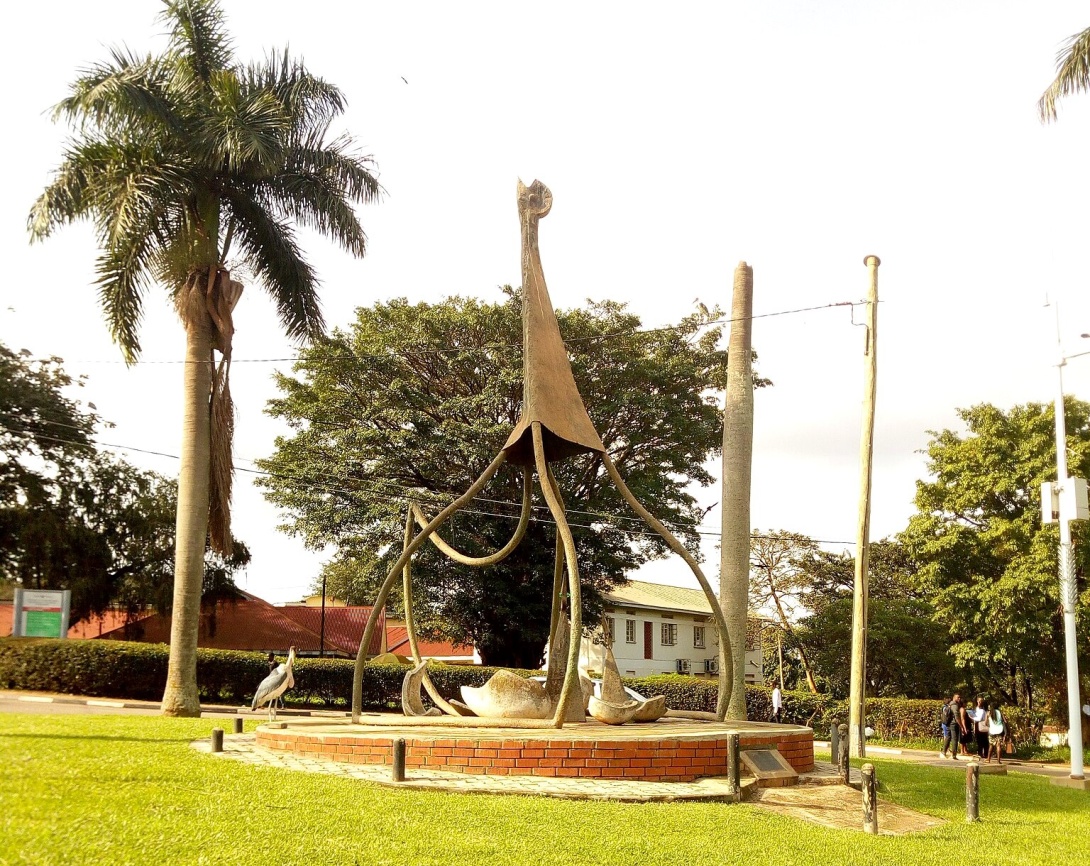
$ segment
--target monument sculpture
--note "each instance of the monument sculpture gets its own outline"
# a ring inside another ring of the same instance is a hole
[[[363,671],[379,614],[399,575],[402,579],[406,625],[414,666],[406,675],[401,696],[406,723],[434,724],[441,713],[449,724],[482,727],[562,727],[566,721],[583,721],[588,710],[596,720],[610,724],[658,719],[666,710],[664,698],[636,699],[624,688],[608,645],[599,696],[590,680],[578,667],[583,626],[578,565],[574,540],[565,516],[565,505],[550,465],[583,454],[591,453],[632,509],[690,566],[708,600],[719,639],[719,694],[715,719],[724,719],[731,692],[731,643],[720,605],[697,561],[669,530],[641,505],[625,484],[591,421],[576,384],[544,278],[538,242],[538,223],[551,210],[552,193],[537,179],[529,186],[518,183],[518,208],[521,226],[523,350],[523,404],[520,418],[494,460],[463,495],[429,519],[419,505],[411,504],[406,518],[403,549],[380,588],[362,638],[355,665],[351,720],[360,722]],[[414,553],[429,540],[454,562],[483,568],[500,562],[520,545],[529,523],[535,473],[557,530],[547,675],[543,682],[500,671],[481,689],[463,688],[461,701],[445,699],[434,686],[420,655],[412,609],[411,562]],[[437,534],[445,522],[477,496],[505,463],[522,467],[523,493],[519,521],[509,542],[491,555],[473,558],[454,548]],[[425,689],[435,706],[425,711],[420,689]]]

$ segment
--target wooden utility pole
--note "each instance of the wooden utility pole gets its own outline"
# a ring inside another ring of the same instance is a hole
[[[861,478],[854,579],[849,711],[850,754],[857,757],[865,757],[865,715],[866,645],[868,613],[869,536],[871,501],[877,362],[877,271],[881,261],[877,256],[869,255],[863,259],[869,271],[869,287],[867,299],[867,330],[865,350],[864,396],[862,409],[861,458]]]
[[[750,507],[753,433],[752,312],[753,270],[743,261],[735,269],[728,349],[727,383],[724,410],[722,461],[722,518],[720,592],[720,603],[731,640],[733,689],[727,711],[727,719],[746,719],[745,680],[745,660],[749,597],[750,548]]]

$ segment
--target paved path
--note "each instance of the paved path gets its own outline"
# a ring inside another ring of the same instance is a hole
[[[91,714],[160,715],[160,702],[147,701],[95,698],[63,694],[6,690],[0,690],[0,712],[39,714]],[[248,707],[204,704],[200,717],[213,719],[225,716],[239,716],[246,719],[268,720],[268,711],[264,708],[252,713]],[[345,718],[348,713],[336,711],[315,711],[291,708],[277,710],[277,719],[286,717]]]
[[[890,758],[921,763],[934,767],[955,770],[963,772],[970,761],[968,757],[964,756],[957,760],[940,758],[937,751],[927,751],[912,749],[902,749],[867,745],[867,754],[876,758]],[[1070,773],[1070,764],[1046,763],[1004,758],[1002,765],[1011,772],[1020,772],[1059,778],[1068,777]],[[828,752],[831,746],[828,742],[814,741],[815,752]],[[984,763],[980,765],[985,773],[994,765]],[[1090,778],[1090,767],[1085,767],[1085,775]]]

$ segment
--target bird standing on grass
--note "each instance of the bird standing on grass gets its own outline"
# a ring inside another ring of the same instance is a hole
[[[294,685],[292,670],[295,654],[295,647],[291,646],[287,661],[277,666],[259,685],[253,699],[252,706],[252,712],[267,702],[269,706],[269,721],[275,720],[276,712],[276,699]]]

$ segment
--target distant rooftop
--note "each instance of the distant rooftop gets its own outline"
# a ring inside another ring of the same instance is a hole
[[[628,606],[662,610],[679,611],[710,615],[711,609],[703,590],[631,580],[625,585],[610,590],[603,595],[607,603],[621,607]]]

